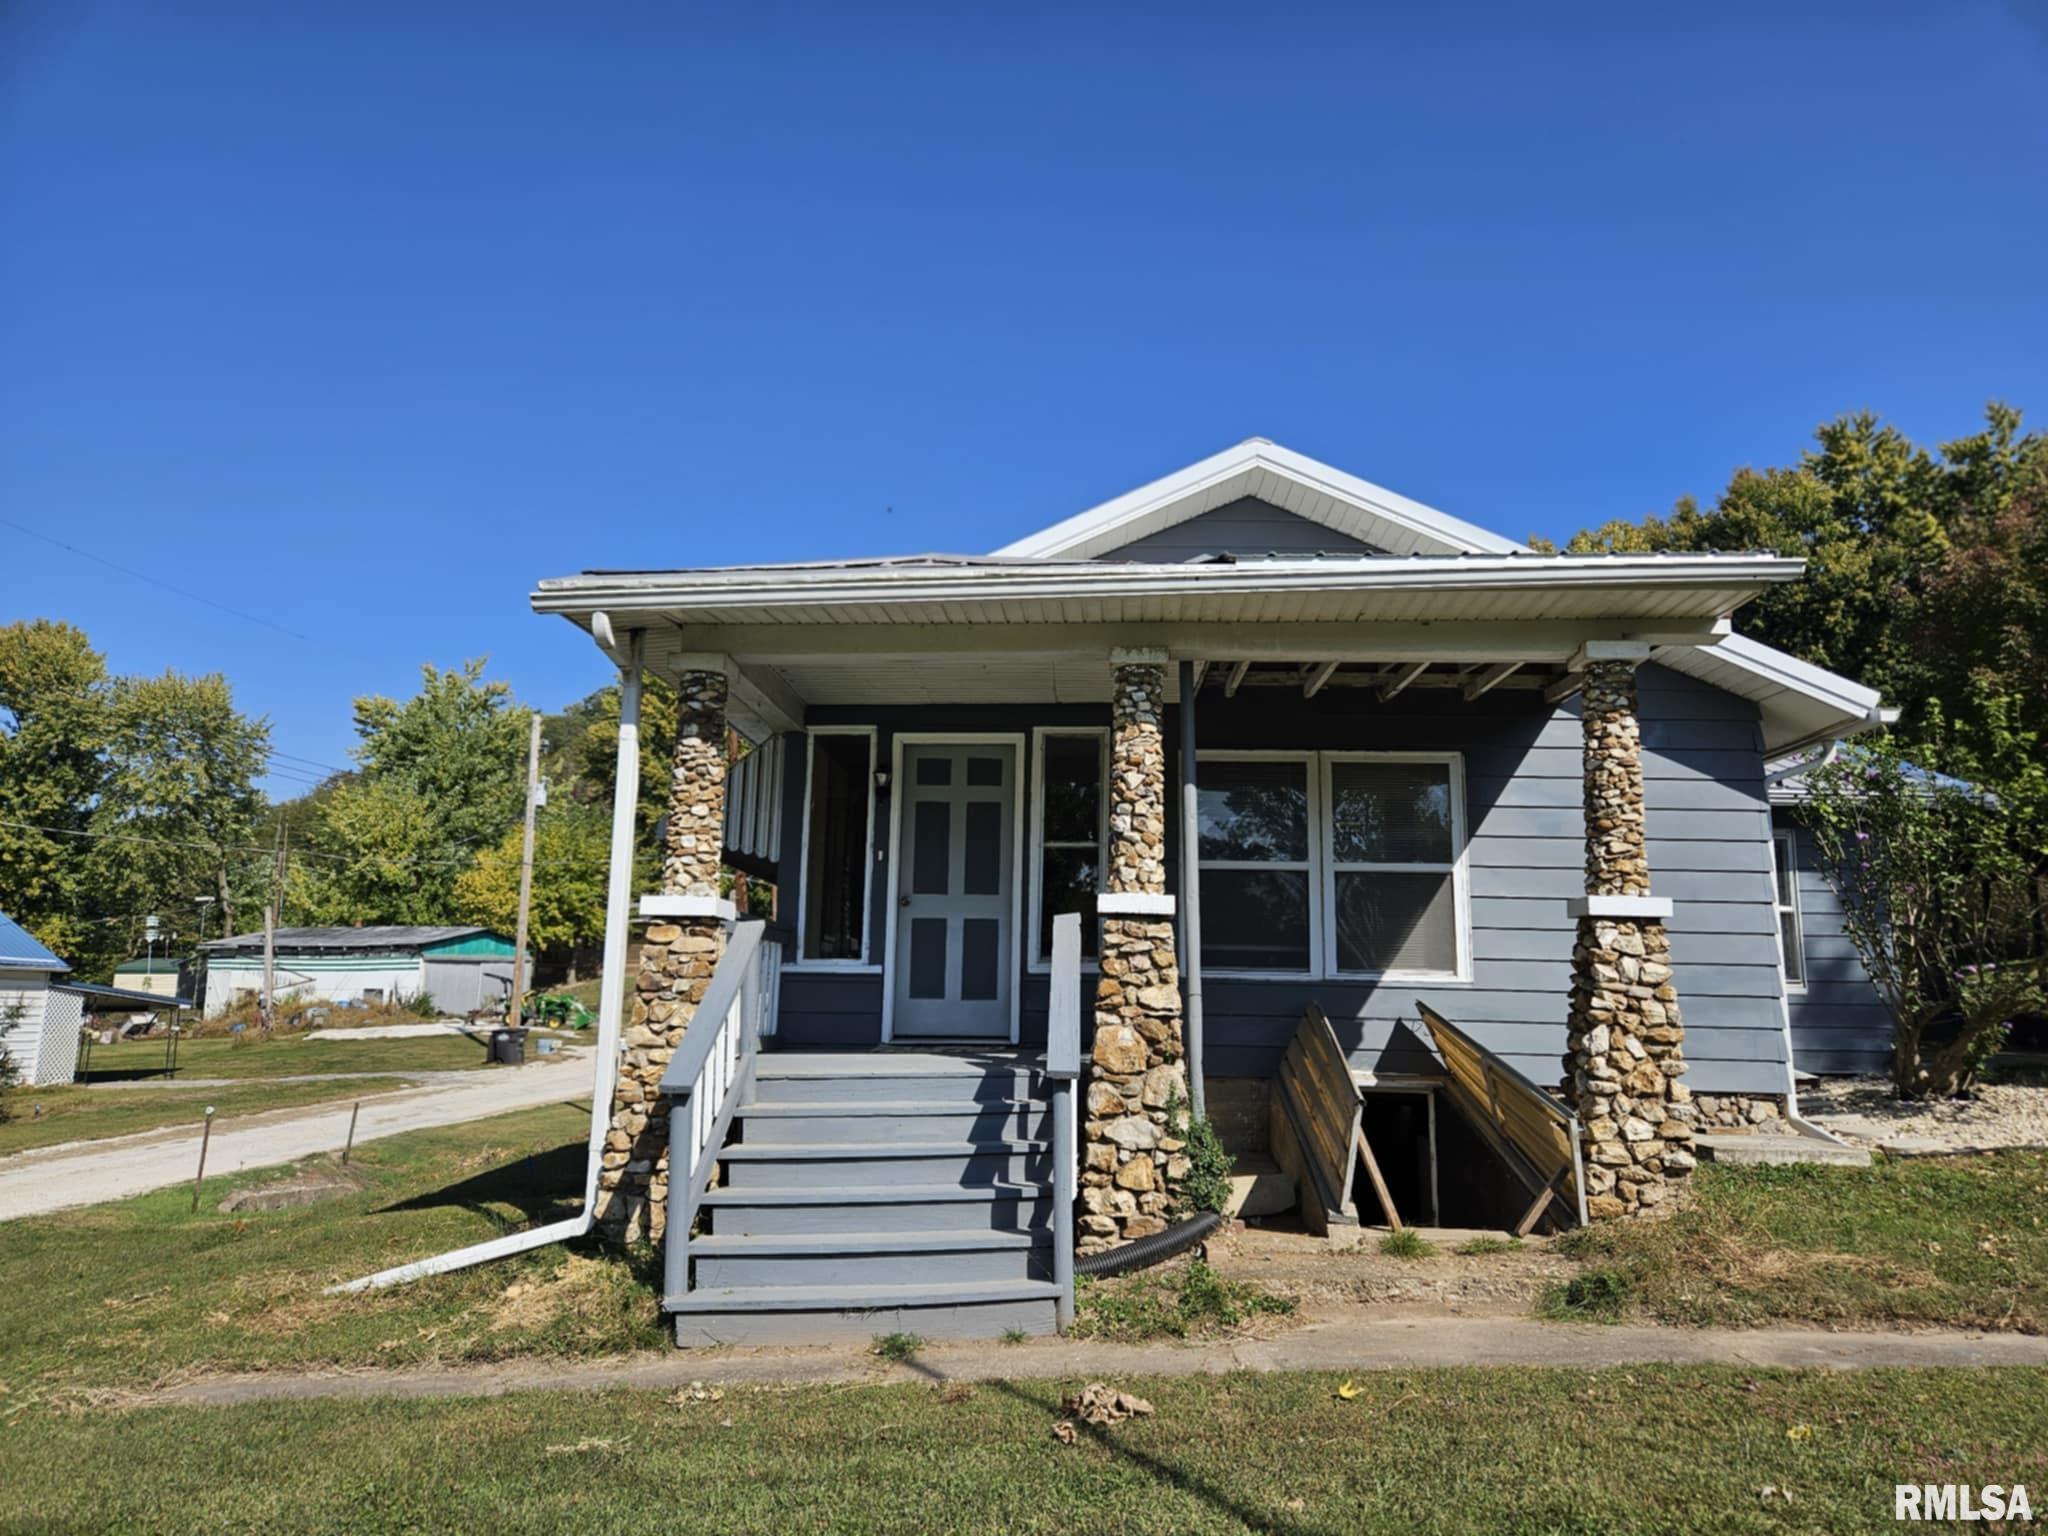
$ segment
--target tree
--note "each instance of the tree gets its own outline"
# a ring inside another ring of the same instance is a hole
[[[529,912],[529,939],[543,965],[566,972],[572,980],[582,962],[602,944],[609,849],[609,818],[594,806],[571,804],[543,811],[536,824],[534,869]],[[509,934],[515,931],[524,829],[515,826],[494,846],[483,851],[455,882],[456,909],[462,918]]]
[[[1948,1096],[1967,1086],[2003,1043],[2014,1015],[2048,1007],[2037,937],[2040,890],[2014,809],[2000,797],[1910,762],[1895,739],[1881,739],[1855,748],[1809,774],[1808,810],[1822,867],[1841,900],[1844,925],[1866,970],[1890,1007],[1894,1022],[1893,1084],[1902,1098]]]
[[[509,685],[483,679],[484,659],[448,671],[425,664],[421,692],[403,703],[375,695],[355,700],[359,781],[337,785],[322,807],[320,847],[327,869],[309,872],[309,901],[331,921],[440,922],[455,908],[455,878],[479,851],[495,842],[522,815],[528,710],[511,702]]]
[[[0,885],[9,912],[47,946],[89,974],[114,946],[97,917],[89,876],[91,857],[90,824],[108,775],[111,687],[102,657],[76,627],[35,619],[0,627]]]
[[[174,933],[196,922],[199,896],[213,896],[231,926],[239,887],[259,902],[271,883],[267,856],[250,852],[264,801],[254,782],[268,760],[269,722],[236,711],[228,681],[219,674],[190,678],[169,670],[159,677],[118,679],[111,695],[107,780],[91,823],[99,838],[92,851],[94,888],[124,948],[131,952],[142,943],[142,917],[162,911]],[[253,878],[236,881],[237,871],[249,871]]]

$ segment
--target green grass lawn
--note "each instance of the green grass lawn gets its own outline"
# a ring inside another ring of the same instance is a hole
[[[370,1178],[362,1192],[296,1210],[221,1215],[215,1206],[231,1188],[276,1179],[279,1169],[209,1180],[195,1215],[187,1185],[119,1202],[6,1224],[1,1242],[0,1409],[109,1386],[141,1386],[193,1371],[397,1365],[555,1354],[594,1354],[661,1344],[652,1257],[591,1257],[559,1247],[365,1296],[323,1296],[330,1284],[574,1212],[560,1202],[581,1192],[588,1100],[375,1141],[356,1148],[351,1167]]]
[[[1078,1381],[729,1391],[721,1395],[520,1393],[492,1399],[375,1400],[22,1416],[0,1442],[9,1530],[397,1533],[423,1531],[792,1533],[1218,1533],[1497,1532],[1674,1533],[1892,1530],[1894,1482],[2022,1483],[2048,1493],[2048,1381],[2029,1371],[1828,1374],[1644,1367],[1625,1371],[1396,1372],[1360,1378],[1357,1398],[1339,1400],[1336,1375],[1290,1374],[1114,1381],[1152,1401],[1156,1414],[1056,1440],[1060,1397]]]
[[[196,1128],[210,1104],[221,1118],[382,1093],[405,1087],[404,1083],[382,1078],[347,1078],[317,1082],[265,1082],[260,1080],[214,1088],[170,1086],[115,1090],[72,1085],[22,1089],[9,1101],[14,1118],[0,1124],[0,1156],[48,1145],[120,1136],[188,1122]]]
[[[237,1037],[211,1037],[181,1040],[177,1054],[177,1078],[254,1078],[337,1072],[468,1070],[486,1066],[484,1045],[460,1036],[385,1039],[313,1039],[303,1034],[268,1038],[247,1034]],[[159,1039],[93,1046],[86,1082],[100,1082],[162,1076],[165,1044]]]
[[[1701,1166],[1688,1207],[1664,1222],[1603,1225],[1565,1239],[1566,1251],[1586,1261],[1593,1273],[1576,1282],[1577,1296],[1553,1298],[1566,1311],[1575,1300],[1595,1311],[1701,1325],[1747,1325],[1791,1321],[1867,1326],[1934,1324],[2044,1332],[2048,1326],[2048,1154],[2035,1149],[1964,1157],[1880,1160],[1870,1169]]]

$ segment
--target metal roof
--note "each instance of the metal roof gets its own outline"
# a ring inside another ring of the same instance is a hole
[[[180,970],[182,962],[177,957],[163,956],[132,959],[115,967],[115,974],[175,974]]]
[[[274,931],[273,941],[278,952],[336,952],[417,948],[452,939],[491,932],[480,925],[392,926],[281,928]],[[205,942],[198,947],[207,953],[225,953],[264,946],[264,933],[258,931]]]
[[[68,972],[70,967],[36,939],[4,912],[0,912],[0,968],[23,970],[37,970],[58,973]]]
[[[177,1008],[193,1008],[195,1004],[192,998],[153,993],[89,983],[64,982],[54,984],[55,990],[70,992],[92,1000],[135,1004],[138,1009],[170,1007]]]

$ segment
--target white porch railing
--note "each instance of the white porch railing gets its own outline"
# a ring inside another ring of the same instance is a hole
[[[690,1291],[690,1234],[736,1109],[751,1088],[760,1039],[774,1034],[785,932],[758,919],[737,922],[692,1019],[665,1072],[659,1090],[669,1102],[669,1171],[665,1241],[665,1296],[673,1302]]]
[[[1075,1298],[1074,1227],[1078,1185],[1077,1112],[1075,1090],[1080,1071],[1080,914],[1060,913],[1053,920],[1046,1070],[1052,1089],[1052,1105],[1054,1195],[1051,1212],[1054,1278],[1058,1288],[1056,1311],[1059,1329],[1064,1332],[1073,1322]]]

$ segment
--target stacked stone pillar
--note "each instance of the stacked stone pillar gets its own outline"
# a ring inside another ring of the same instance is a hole
[[[709,671],[684,671],[678,679],[678,729],[673,753],[659,906],[680,909],[658,915],[645,930],[636,985],[627,1013],[610,1127],[601,1160],[596,1217],[601,1230],[614,1242],[659,1241],[664,1233],[668,1175],[668,1121],[658,1086],[676,1047],[680,1044],[724,947],[727,927],[720,898],[720,862],[726,791],[726,675]]]
[[[1095,1252],[1163,1230],[1189,1163],[1168,1106],[1187,1099],[1173,900],[1165,891],[1165,837],[1168,812],[1164,732],[1165,657],[1117,660],[1114,667],[1110,777],[1110,844],[1107,888],[1101,895],[1100,977],[1094,1015],[1095,1029],[1083,1124],[1079,1253]]]
[[[1644,792],[1633,660],[1587,659],[1582,692],[1586,899],[1573,904],[1577,922],[1565,1068],[1584,1129],[1588,1212],[1594,1218],[1638,1215],[1667,1204],[1676,1183],[1692,1170],[1695,1108],[1684,1084],[1683,1031],[1664,918],[1670,907],[1652,897],[1646,850]]]

